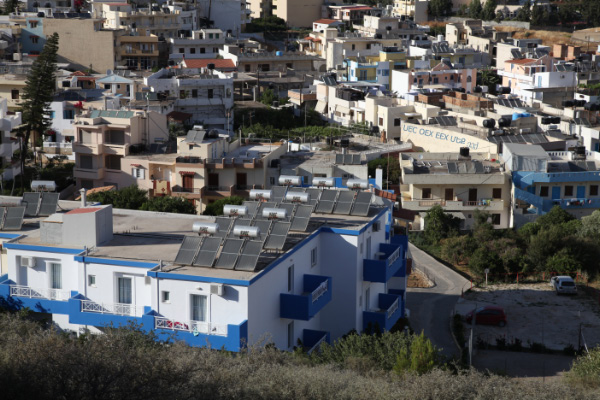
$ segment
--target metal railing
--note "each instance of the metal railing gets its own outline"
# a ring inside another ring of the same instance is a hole
[[[437,205],[444,206],[446,205],[446,201],[444,200],[419,200],[419,206],[422,207],[431,207]]]
[[[307,352],[309,355],[314,351],[320,348],[321,344],[326,341],[327,337],[327,335],[322,335],[324,336],[312,346]]]
[[[317,301],[320,297],[326,293],[328,289],[328,280],[326,280],[320,284],[316,289],[312,291],[312,301],[313,303]]]
[[[81,312],[92,312],[104,314],[109,314],[125,316],[138,316],[138,317],[143,315],[143,306],[138,306],[130,304],[118,303],[97,303],[90,300],[81,300]]]
[[[393,315],[398,309],[399,305],[399,299],[397,298],[390,306],[387,310],[387,319],[390,319]]]
[[[10,292],[11,296],[32,298],[45,299],[60,301],[67,301],[71,296],[71,292],[68,290],[57,289],[47,288],[33,288],[26,286],[21,286],[15,285],[10,287]]]
[[[396,260],[400,257],[400,248],[397,248],[387,259],[386,261],[387,265],[388,268],[392,266]]]
[[[161,317],[155,317],[155,329],[164,329],[184,331],[195,333],[200,333],[210,335],[227,336],[228,333],[227,324],[218,324],[207,322],[189,320],[184,322],[180,321],[177,321]]]

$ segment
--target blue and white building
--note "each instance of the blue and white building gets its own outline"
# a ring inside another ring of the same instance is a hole
[[[363,216],[334,213],[309,213],[305,230],[293,226],[276,247],[269,244],[277,234],[274,222],[264,219],[258,223],[262,208],[272,206],[293,214],[294,203],[246,203],[240,217],[219,217],[216,222],[220,228],[211,236],[201,237],[192,228],[194,223],[211,226],[215,218],[113,209],[109,206],[88,206],[75,208],[73,201],[61,203],[61,208],[73,210],[55,214],[43,220],[26,220],[22,231],[0,234],[4,253],[0,286],[0,296],[10,304],[45,314],[64,330],[100,332],[108,325],[121,325],[133,321],[165,338],[171,335],[194,346],[208,346],[235,351],[246,345],[268,341],[285,350],[290,350],[300,342],[309,350],[326,341],[332,341],[354,329],[360,332],[370,326],[389,330],[405,313],[407,236],[393,236],[391,202],[373,197]],[[241,224],[261,226],[263,230],[257,237],[248,239],[233,227]],[[353,196],[349,190],[330,190],[340,203]],[[299,189],[310,193],[319,210],[320,189]],[[204,243],[221,241],[221,236],[225,242],[211,249],[205,249]],[[248,256],[252,242],[259,245],[255,258]],[[285,195],[286,188],[279,187],[272,191]],[[199,262],[207,253],[209,262]],[[200,247],[188,246],[201,241]]]
[[[514,227],[522,224],[518,221],[529,214],[533,217],[525,219],[524,223],[533,220],[536,216],[545,214],[557,205],[579,218],[589,215],[600,207],[600,163],[598,159],[598,153],[586,151],[583,146],[576,146],[573,151],[546,151],[539,145],[529,145],[513,143],[504,143],[502,157],[505,167],[511,172],[513,185]]]

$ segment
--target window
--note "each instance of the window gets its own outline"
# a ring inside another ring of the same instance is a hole
[[[589,191],[589,195],[592,196],[598,196],[598,185],[590,185]]]
[[[79,167],[83,169],[93,169],[93,156],[91,155],[79,155]]]
[[[379,126],[383,126],[384,121],[382,117],[380,117],[379,120]]]
[[[202,322],[206,321],[207,307],[207,297],[202,295],[191,295],[191,319],[194,321],[202,321]]]
[[[401,123],[401,119],[399,118],[395,118],[394,121],[394,126],[400,126]]]
[[[51,119],[55,119],[55,111],[51,111],[49,115],[49,116]]]
[[[104,88],[105,90],[109,90],[111,89],[111,85],[109,84],[104,84]]]
[[[565,193],[564,193],[566,197],[573,196],[573,186],[565,186]]]
[[[371,49],[371,44],[366,44],[366,49]]]
[[[19,100],[19,91],[18,89],[14,89],[12,90],[11,91],[11,99],[14,100]]]
[[[93,187],[93,181],[91,180],[85,180],[83,179],[79,182],[81,182],[81,187],[87,189],[92,189]]]
[[[136,179],[144,179],[145,177],[145,170],[142,168],[132,168],[132,176]]]
[[[245,72],[250,72],[251,70],[251,66],[249,64],[245,64],[244,67]]]
[[[38,22],[39,21],[29,21],[30,27],[31,28],[37,28]]]
[[[432,195],[431,188],[423,188],[422,191],[422,198],[425,199],[431,199],[432,197]]]
[[[105,166],[107,169],[116,170],[120,170],[121,168],[121,160],[122,156],[114,155],[107,155],[105,158]]]
[[[32,44],[38,44],[39,38],[38,36],[32,36],[30,37]]]
[[[216,47],[213,47],[213,53],[218,53],[219,51],[220,50]]]
[[[270,64],[262,64],[260,65],[261,71],[265,71],[266,72],[270,71]]]
[[[275,177],[270,177],[269,179],[270,185],[275,185]]]
[[[186,97],[186,91],[184,90],[180,90],[179,98],[181,99],[185,99]]]
[[[195,54],[196,52],[196,48],[190,48],[190,54]]]
[[[170,292],[168,291],[162,291],[161,294],[161,298],[163,303],[170,303]]]
[[[352,44],[351,49],[354,50],[355,50],[355,44]]]
[[[209,33],[209,39],[213,39],[213,34],[211,33]]]
[[[63,110],[63,119],[68,120],[73,120],[75,115],[75,110],[71,109],[66,109],[68,110]]]
[[[92,287],[96,287],[96,276],[94,275],[88,275],[88,286]]]
[[[229,98],[230,98],[232,93],[231,88],[227,88],[226,91],[226,97]]]
[[[56,263],[52,263],[50,264],[50,268],[51,288],[54,289],[62,289],[62,271],[61,264]]]
[[[215,39],[219,39],[220,35],[217,33],[215,33]]]
[[[188,148],[190,151],[193,150],[194,146],[193,144],[190,144]]]
[[[201,54],[205,54],[206,50],[203,46],[201,49],[200,47],[200,52]]]
[[[502,189],[500,188],[493,188],[492,191],[492,198],[495,199],[501,199],[502,195]]]
[[[501,214],[492,214],[492,224],[495,225],[500,225],[501,219]]]
[[[290,348],[294,345],[294,321],[293,321],[289,323],[287,327],[287,347]]]
[[[125,143],[125,132],[122,130],[108,130],[105,134],[105,142],[108,144],[120,145],[124,145]]]
[[[365,292],[365,309],[366,311],[370,310],[370,288],[367,288]]]
[[[539,196],[542,197],[548,197],[549,193],[549,189],[548,186],[541,186]]]
[[[210,99],[214,97],[214,89],[208,89],[208,98]]]
[[[292,265],[288,267],[287,281],[288,291],[289,293],[293,292],[294,288],[294,266]]]
[[[181,54],[185,53],[185,49],[183,48],[179,48],[179,53]]]
[[[118,285],[118,303],[125,304],[132,304],[132,279],[128,277],[119,277],[117,281]]]
[[[371,237],[369,237],[367,238],[366,247],[366,257],[364,258],[370,259],[371,257]]]
[[[317,263],[317,247],[316,247],[311,250],[311,266],[315,266]]]
[[[197,98],[198,96],[198,89],[192,89],[192,98]]]

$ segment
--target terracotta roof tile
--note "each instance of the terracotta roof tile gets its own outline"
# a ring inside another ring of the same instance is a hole
[[[185,59],[183,62],[186,68],[206,68],[210,64],[215,64],[215,69],[219,70],[236,69],[235,65],[231,59]]]

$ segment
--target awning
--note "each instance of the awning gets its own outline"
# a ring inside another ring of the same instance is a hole
[[[340,105],[336,105],[335,111],[338,112],[340,112],[346,114],[350,114],[350,109],[346,107]]]
[[[194,176],[195,174],[195,172],[191,171],[179,171],[179,174],[183,176]]]
[[[315,107],[315,111],[316,111],[322,114],[325,114],[327,110],[327,102],[322,101],[318,101]]]
[[[131,166],[136,167],[141,167],[141,164],[138,164],[132,163]]]

